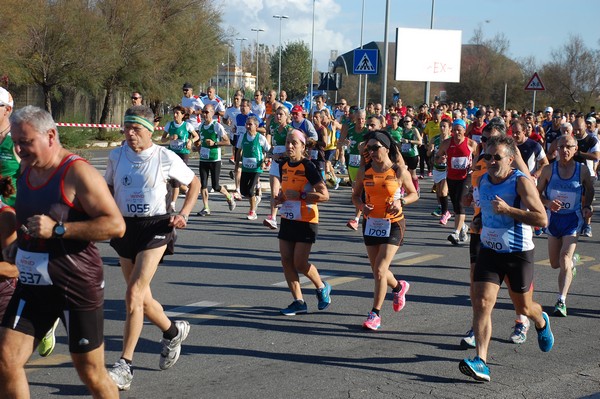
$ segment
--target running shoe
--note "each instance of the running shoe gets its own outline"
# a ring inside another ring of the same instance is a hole
[[[462,242],[468,242],[469,238],[468,231],[468,227],[466,223],[464,223],[459,234],[459,240]]]
[[[454,245],[456,246],[459,245],[459,234],[455,233],[451,233],[453,234],[448,235],[447,239]]]
[[[365,328],[372,330],[376,330],[380,328],[381,322],[381,317],[379,316],[374,312],[369,312],[366,322],[365,320],[362,325]]]
[[[229,176],[233,181],[234,177],[234,172],[232,169],[229,173]]]
[[[427,175],[428,177],[432,177],[433,175],[432,171],[429,171]]]
[[[240,191],[235,191],[233,195],[234,200],[238,201],[242,200],[242,197],[240,193],[238,192]]]
[[[355,231],[359,230],[358,229],[358,222],[354,219],[352,219],[348,221],[346,225],[347,227]]]
[[[446,211],[441,217],[439,223],[445,226],[451,217],[451,215],[449,211]]]
[[[247,217],[248,220],[255,220],[257,219],[257,215],[256,212],[251,210],[248,214]]]
[[[59,319],[57,318],[54,324],[50,330],[46,334],[42,339],[39,344],[37,349],[40,356],[45,357],[49,356],[53,351],[55,347],[56,341],[55,335],[55,331],[58,325]]]
[[[441,209],[441,205],[438,205],[435,210],[431,212],[432,217],[433,216],[440,217],[442,216]]]
[[[263,225],[270,228],[270,229],[275,230],[277,229],[277,220],[270,215],[268,216],[263,221]]]
[[[528,319],[526,323],[521,322],[520,320],[516,320],[514,328],[509,340],[516,344],[521,344],[525,342],[527,338],[527,334],[530,324]]]
[[[424,175],[422,174],[418,176],[418,179],[424,179]]]
[[[398,312],[404,308],[405,304],[405,296],[408,291],[410,287],[409,283],[403,280],[397,280],[401,287],[399,292],[393,291],[393,311]]]
[[[199,216],[209,216],[211,213],[209,208],[204,208],[199,212],[196,214]]]
[[[558,300],[555,305],[553,315],[559,317],[567,317],[567,308],[565,302],[561,300]]]
[[[473,378],[478,381],[489,382],[490,380],[490,372],[489,368],[483,360],[477,356],[472,360],[467,358],[462,360],[459,365],[459,369],[463,374]]]
[[[229,199],[227,199],[228,206],[230,211],[233,211],[236,207],[236,202],[232,195]]]
[[[178,320],[174,322],[178,330],[178,334],[173,339],[169,340],[165,338],[161,339],[162,348],[159,363],[159,367],[162,371],[168,369],[176,363],[180,355],[182,342],[187,338],[190,330],[190,324],[186,321]]]
[[[211,187],[209,191],[209,193],[214,193],[214,191],[215,193],[214,188]]]
[[[176,210],[176,204],[175,202],[171,202],[169,207],[168,210],[169,213],[174,213],[178,212]]]
[[[544,229],[540,227],[534,227],[534,232],[535,236],[540,236],[544,231]]]
[[[307,304],[303,301],[297,301],[299,300],[292,302],[287,308],[280,310],[280,313],[287,316],[294,316],[298,314],[303,314],[307,313]]]
[[[475,348],[476,346],[476,342],[473,329],[471,328],[461,340],[461,345],[466,345],[464,346]]]
[[[590,224],[584,224],[582,228],[581,233],[580,235],[583,237],[587,237],[591,238],[593,236],[592,232],[592,228]]]
[[[538,342],[540,349],[544,352],[548,352],[552,349],[554,342],[554,337],[550,327],[550,323],[548,315],[544,312],[541,313],[546,323],[545,327],[541,330],[537,330],[538,338]]]
[[[130,365],[127,364],[124,359],[119,359],[112,367],[108,372],[111,378],[117,386],[120,391],[126,391],[130,389],[131,384],[133,377],[133,372],[131,369]]]
[[[232,158],[229,158],[229,163],[231,164],[235,164],[235,160],[234,157],[230,157]]]
[[[339,186],[342,180],[341,178],[336,178],[336,180],[335,184],[333,188],[334,190],[338,190],[339,188]]]
[[[324,310],[330,305],[331,301],[330,295],[331,291],[331,286],[328,282],[324,282],[324,287],[320,289],[317,289],[316,294],[318,301],[318,310]]]

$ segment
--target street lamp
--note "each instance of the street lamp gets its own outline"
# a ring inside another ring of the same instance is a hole
[[[279,36],[279,62],[278,83],[278,95],[280,95],[281,91],[281,74],[282,52],[281,36],[282,32],[282,19],[287,19],[290,17],[283,15],[273,15],[273,18],[275,18],[279,19],[280,23]]]
[[[233,46],[229,43],[227,43],[227,84],[226,103],[230,104],[230,77],[230,50]]]
[[[309,114],[312,110],[313,92],[313,86],[314,64],[314,44],[315,22],[315,4],[316,0],[313,0],[312,26],[312,32],[311,55],[311,68],[310,85],[310,89],[309,106],[308,110]]]
[[[244,78],[242,52],[243,41],[248,40],[247,38],[236,38],[235,40],[241,41],[240,42],[240,60],[241,80],[241,88],[244,89]]]
[[[264,32],[264,29],[258,28],[251,28],[251,32],[252,31],[256,32],[257,37],[256,42],[256,72],[255,87],[255,91],[258,90],[258,80],[259,66],[259,62],[258,55],[259,49],[258,38],[259,32]]]

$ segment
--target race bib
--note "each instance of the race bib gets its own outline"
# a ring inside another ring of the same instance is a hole
[[[355,167],[359,167],[360,166],[360,162],[361,156],[358,154],[350,154],[349,161],[349,166]]]
[[[48,267],[49,259],[49,253],[36,253],[23,250],[19,248],[17,251],[16,260],[16,265],[19,270],[19,279],[22,284],[43,286],[52,285],[52,281],[49,275]]]
[[[469,158],[467,157],[452,157],[451,160],[452,168],[458,170],[464,170],[468,168],[469,166]]]
[[[481,135],[472,135],[471,139],[478,143],[481,143]]]
[[[562,209],[569,210],[574,209],[576,197],[576,194],[572,192],[568,192],[556,190],[551,190],[550,197],[551,200],[556,200],[561,201],[562,205]]]
[[[242,161],[243,168],[244,167],[250,169],[256,169],[257,167],[258,161],[257,163],[257,158],[248,158],[244,157]]]
[[[296,201],[288,200],[283,203],[280,208],[280,213],[281,217],[290,220],[301,220],[301,201]]]
[[[389,219],[377,218],[367,218],[365,228],[364,235],[374,237],[389,237],[391,230],[391,222]]]
[[[277,145],[273,147],[273,154],[278,155],[280,155],[286,153],[286,147],[283,145]]]
[[[401,152],[406,153],[410,151],[412,147],[412,144],[410,143],[402,143],[401,148]]]
[[[498,252],[509,252],[510,246],[508,235],[508,231],[499,229],[490,228],[483,226],[481,233],[481,243],[486,247],[494,250]]]
[[[185,147],[185,141],[178,139],[176,140],[171,140],[170,143],[170,149],[176,151],[183,150]]]
[[[200,152],[200,158],[203,159],[209,159],[210,155],[210,148],[206,147],[201,147]]]
[[[142,189],[124,189],[125,197],[125,210],[121,212],[126,216],[149,216],[150,209],[150,205],[149,200],[146,196],[146,191]]]

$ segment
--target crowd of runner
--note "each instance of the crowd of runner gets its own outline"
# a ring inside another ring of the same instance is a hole
[[[320,207],[343,183],[352,186],[351,199],[355,209],[345,226],[353,230],[361,229],[374,281],[373,304],[362,327],[373,330],[381,328],[381,312],[388,287],[392,290],[394,312],[402,310],[411,284],[393,275],[389,267],[405,235],[407,209],[422,196],[419,180],[431,178],[438,205],[431,213],[443,227],[454,218],[448,246],[469,243],[473,321],[462,343],[476,348],[476,357],[460,361],[459,371],[480,381],[490,381],[487,355],[491,332],[491,315],[501,283],[506,282],[517,315],[510,341],[519,344],[525,342],[532,319],[541,351],[548,352],[554,344],[549,317],[533,299],[533,235],[547,234],[550,265],[559,272],[554,316],[567,317],[567,294],[576,272],[575,249],[579,237],[592,237],[592,204],[600,154],[596,114],[547,108],[542,112],[503,110],[474,102],[406,105],[399,99],[385,110],[381,103],[371,103],[363,110],[342,99],[331,107],[324,96],[315,96],[312,107],[290,104],[285,93],[255,91],[253,101],[237,91],[229,108],[210,86],[205,96],[193,95],[194,85],[185,82],[181,104],[172,108],[173,118],[157,138],[155,114],[144,104],[141,92],[131,93],[132,106],[124,113],[124,143],[110,153],[104,178],[85,161],[62,147],[51,114],[29,105],[15,111],[11,93],[0,87],[0,244],[3,250],[0,265],[0,390],[13,397],[26,396],[28,388],[24,367],[36,345],[41,356],[49,356],[55,345],[54,331],[60,319],[66,327],[74,366],[94,397],[118,397],[117,389],[129,390],[133,379],[133,359],[145,317],[163,333],[159,369],[168,369],[176,363],[191,326],[185,320],[170,320],[149,287],[163,257],[174,252],[175,230],[185,228],[199,197],[203,205],[197,216],[210,217],[209,191],[221,193],[232,213],[243,199],[248,200],[247,220],[256,220],[263,194],[262,173],[268,171],[269,209],[261,224],[278,232],[282,270],[294,301],[279,312],[287,317],[309,312],[300,285],[301,274],[314,284],[318,311],[326,310],[332,302],[332,287],[309,260],[311,248],[317,239]],[[104,362],[102,261],[94,242],[108,239],[118,255],[127,288],[124,294],[126,314],[121,357],[107,370]],[[223,159],[234,164],[232,193],[220,183]],[[197,152],[199,177],[188,167]]]

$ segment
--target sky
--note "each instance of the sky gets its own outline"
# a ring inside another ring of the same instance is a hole
[[[568,41],[570,35],[579,35],[588,48],[600,49],[600,2],[596,0],[469,0],[435,0],[434,17],[434,29],[462,30],[462,44],[468,44],[477,28],[481,27],[485,39],[491,39],[498,34],[503,34],[509,42],[508,56],[516,60],[521,60],[531,56],[535,57],[537,65],[541,65],[549,60],[553,51],[559,51]],[[281,39],[283,44],[299,40],[305,41],[310,49],[312,41],[313,0],[216,0],[223,11],[223,26],[225,30],[233,30],[235,38],[247,38],[247,42],[235,41],[235,51],[239,56],[240,42],[246,46],[256,41],[257,33],[252,28],[265,29],[257,35],[259,44],[279,46],[279,20],[272,15],[286,15],[290,18],[282,20]],[[363,0],[315,0],[314,55],[319,72],[327,69],[331,50],[337,50],[340,55],[361,45],[361,21]],[[390,0],[390,11],[388,40],[394,43],[396,27],[429,29],[431,24],[432,0]],[[365,0],[363,42],[384,41],[386,0]]]

